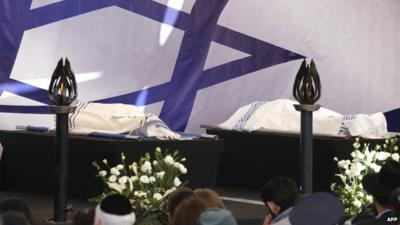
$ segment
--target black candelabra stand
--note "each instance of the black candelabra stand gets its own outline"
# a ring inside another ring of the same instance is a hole
[[[293,88],[293,96],[300,104],[294,105],[295,109],[301,113],[300,148],[300,169],[301,173],[300,180],[302,189],[306,193],[312,193],[313,189],[313,112],[319,110],[320,105],[314,103],[320,98],[321,92],[321,85],[318,73],[314,62],[312,59],[310,65],[307,65],[304,59],[296,76]]]
[[[69,210],[67,207],[67,195],[68,161],[68,114],[74,112],[76,107],[70,105],[77,98],[77,87],[74,74],[71,69],[68,59],[65,60],[65,66],[63,63],[63,59],[60,59],[53,73],[49,87],[49,97],[54,104],[54,105],[49,106],[51,111],[56,114],[56,125],[55,148],[55,165],[56,187],[56,191],[54,201],[54,222],[66,222],[67,218],[67,213]]]

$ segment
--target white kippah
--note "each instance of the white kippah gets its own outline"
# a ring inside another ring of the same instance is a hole
[[[101,220],[102,224],[103,225],[132,225],[134,224],[136,220],[135,213],[133,212],[129,214],[123,215],[118,215],[107,213],[102,210],[101,211],[100,204],[98,205],[97,205],[95,213],[95,219],[97,219]]]

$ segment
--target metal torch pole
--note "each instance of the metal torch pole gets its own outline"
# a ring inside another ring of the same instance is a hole
[[[301,111],[301,122],[300,145],[300,159],[301,177],[300,175],[301,181],[301,186],[303,189],[304,193],[312,193],[313,189],[313,128],[312,130],[313,124],[313,112],[319,109],[320,105],[295,105],[296,110]]]
[[[76,107],[66,106],[50,106],[51,110],[56,113],[56,129],[55,148],[56,152],[55,163],[56,187],[56,193],[54,201],[54,209],[53,213],[55,222],[65,222],[67,219],[67,188],[68,166],[68,114],[74,111]]]
[[[300,142],[301,150],[300,148],[301,154],[301,167],[303,168],[301,176],[301,184],[304,189],[304,193],[312,193],[313,177],[313,151],[312,128],[312,112],[306,111],[301,111],[301,135]]]

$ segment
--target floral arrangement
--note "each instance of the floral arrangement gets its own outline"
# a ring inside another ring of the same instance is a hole
[[[94,198],[90,199],[90,201],[98,203],[105,197],[110,194],[117,193],[127,197],[130,201],[138,220],[135,224],[167,224],[167,201],[170,193],[182,184],[179,176],[187,173],[186,167],[182,164],[186,159],[180,156],[177,150],[172,155],[167,152],[163,153],[159,147],[155,150],[153,162],[148,152],[145,156],[140,158],[138,162],[127,163],[124,153],[121,153],[121,163],[113,167],[111,167],[105,158],[101,164],[94,162],[92,163],[98,171],[98,175],[103,181],[105,188],[102,194]]]
[[[364,176],[369,173],[376,173],[380,171],[381,167],[387,159],[392,159],[398,161],[400,159],[396,138],[386,139],[383,145],[377,145],[372,149],[368,143],[364,143],[361,148],[360,139],[357,137],[353,145],[354,149],[351,155],[351,160],[340,160],[336,157],[333,158],[337,163],[339,169],[339,173],[335,175],[339,178],[337,183],[332,183],[331,189],[341,200],[345,209],[345,215],[349,217],[357,214],[365,207],[366,207],[372,203],[372,196],[368,195],[364,190],[361,181]]]

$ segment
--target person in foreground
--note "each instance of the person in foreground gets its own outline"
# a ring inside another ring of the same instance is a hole
[[[3,225],[32,225],[27,219],[25,215],[21,212],[15,211],[9,211],[5,213],[0,215],[0,224]]]
[[[95,214],[94,225],[133,225],[136,219],[135,214],[128,199],[122,195],[116,194],[112,194],[114,195],[109,195],[104,198],[97,206],[95,210]]]
[[[23,199],[16,197],[10,197],[0,202],[0,214],[4,214],[8,212],[18,212],[22,213],[25,217],[28,223],[33,224],[34,222],[31,211],[28,205]]]
[[[397,187],[392,193],[389,200],[392,210],[392,216],[396,217],[396,221],[394,222],[396,225],[400,225],[400,187]]]
[[[171,195],[168,200],[168,220],[170,224],[173,216],[176,210],[176,209],[182,201],[189,198],[194,195],[194,193],[192,189],[185,187],[181,187],[177,189],[171,194]]]
[[[392,215],[392,211],[389,202],[389,197],[391,193],[395,188],[400,187],[400,163],[392,160],[388,160],[382,167],[379,173],[368,174],[363,178],[362,182],[363,186],[367,193],[373,196],[373,205],[376,212],[375,218],[359,222],[357,225],[367,225],[382,224],[382,225],[389,224],[387,225],[394,224],[398,221],[398,217]]]
[[[300,200],[293,207],[289,214],[278,222],[273,224],[278,225],[335,225],[343,218],[344,214],[343,206],[339,199],[331,194],[319,192],[306,196]]]
[[[170,225],[237,225],[236,221],[230,211],[226,209],[223,203],[218,194],[214,191],[210,189],[204,188],[206,189],[197,189],[192,192],[194,194],[188,194],[186,198],[182,200],[176,208],[174,212],[170,221]]]
[[[261,192],[260,196],[265,205],[270,213],[266,216],[263,225],[267,225],[275,223],[287,217],[292,209],[292,207],[299,198],[301,194],[299,188],[294,180],[290,178],[286,177],[276,177],[265,184]]]

